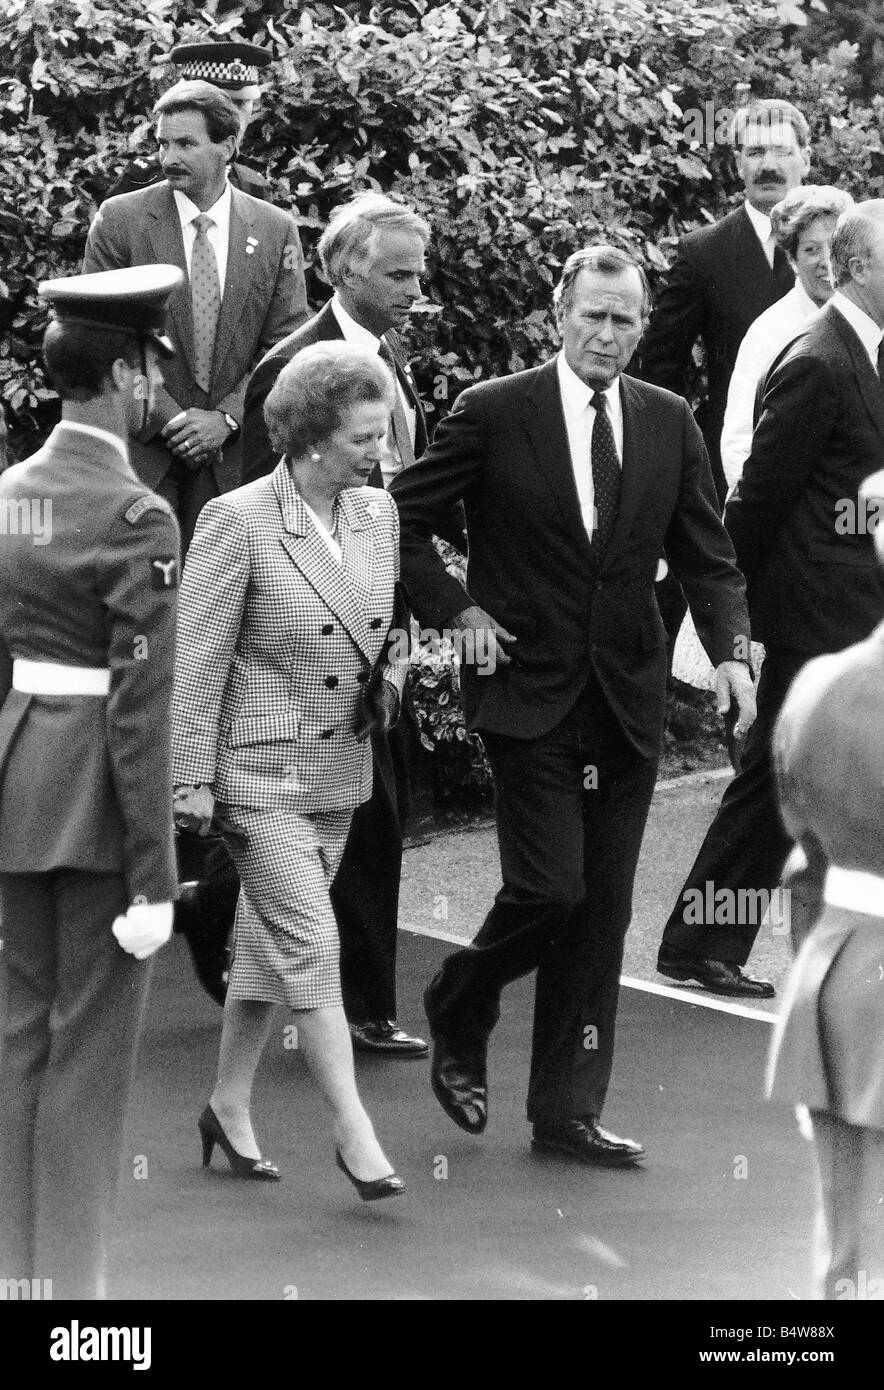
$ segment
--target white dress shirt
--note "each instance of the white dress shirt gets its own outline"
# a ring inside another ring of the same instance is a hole
[[[302,496],[301,500],[316,530],[328,549],[333,559],[338,565],[342,565],[342,547],[336,536],[329,530]]]
[[[876,373],[878,369],[878,353],[882,338],[882,331],[871,317],[838,290],[833,293],[830,302],[844,317],[857,334],[869,356]]]
[[[591,541],[594,528],[594,489],[592,473],[591,448],[592,431],[596,413],[590,402],[597,389],[587,385],[576,375],[560,352],[556,360],[560,392],[569,446],[572,470],[574,475],[584,528]],[[618,377],[604,392],[618,458],[622,469],[623,449],[623,416]]]
[[[350,316],[335,292],[331,302],[331,308],[345,339],[374,353],[379,353],[382,340]],[[388,433],[387,448],[381,462],[384,484],[387,488],[391,480],[401,470],[402,464],[395,446],[392,424]],[[402,405],[413,446],[415,441],[417,413],[396,375],[396,388]]]
[[[747,200],[744,204],[745,210],[762,246],[769,265],[772,269],[776,245],[776,241],[773,235],[770,217],[757,209]]]
[[[228,255],[232,198],[230,183],[225,182],[224,193],[204,214],[214,222],[206,231],[207,238],[214,251],[218,270],[220,288],[222,297],[224,293]],[[195,218],[201,215],[201,211],[181,190],[172,190],[181,224],[188,276],[190,276],[193,246],[196,238]]]
[[[818,307],[803,288],[799,279],[787,294],[764,311],[750,326],[741,343],[730,382],[720,444],[722,465],[729,492],[741,476],[743,466],[751,450],[755,398],[758,382],[784,347],[804,329],[818,312]]]

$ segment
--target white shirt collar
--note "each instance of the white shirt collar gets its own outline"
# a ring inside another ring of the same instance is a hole
[[[80,432],[99,439],[114,448],[122,457],[127,464],[129,463],[129,454],[127,445],[118,435],[99,427],[66,419],[62,419],[58,428]]]
[[[828,302],[841,313],[859,337],[877,372],[878,351],[882,338],[882,331],[868,314],[843,294],[840,290],[836,290]]]
[[[770,216],[755,208],[747,199],[744,203],[745,211],[755,232],[762,246],[766,251],[772,231]]]
[[[363,346],[375,353],[379,352],[381,339],[355,320],[345,309],[336,291],[331,302],[332,311],[346,340]]]
[[[578,413],[586,409],[597,389],[589,386],[580,379],[566,361],[564,351],[560,351],[556,359],[560,390],[565,407]],[[607,400],[609,414],[612,421],[618,419],[621,413],[619,377],[603,392]]]
[[[215,222],[216,226],[227,226],[230,215],[232,198],[231,185],[225,180],[224,190],[219,198],[204,214],[209,217]],[[173,193],[182,229],[196,218],[201,215],[201,211],[188,196],[176,188]]]

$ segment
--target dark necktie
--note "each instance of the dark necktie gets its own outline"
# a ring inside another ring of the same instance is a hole
[[[595,412],[591,440],[591,460],[594,495],[594,515],[595,525],[591,542],[593,552],[600,561],[611,538],[616,520],[620,496],[621,472],[612,426],[607,411],[607,400],[603,392],[595,392],[591,400]]]
[[[415,463],[414,443],[402,401],[395,359],[389,344],[381,337],[379,351],[380,356],[392,373],[395,386],[395,396],[391,422],[393,442],[396,448],[390,451],[396,454],[402,469]]]
[[[222,296],[215,252],[207,236],[207,229],[214,224],[213,219],[203,213],[192,220],[196,230],[191,260],[191,289],[194,333],[194,379],[203,391],[210,390],[213,356]]]

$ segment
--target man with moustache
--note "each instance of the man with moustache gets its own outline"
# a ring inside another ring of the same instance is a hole
[[[722,890],[774,890],[791,844],[778,814],[769,748],[774,724],[790,684],[808,660],[865,639],[884,615],[884,587],[868,528],[850,523],[845,504],[852,506],[864,478],[878,469],[884,451],[884,401],[877,366],[884,319],[884,200],[870,200],[847,210],[838,219],[829,250],[834,294],[808,328],[775,363],[765,383],[751,451],[724,518],[747,582],[753,636],[767,648],[758,686],[758,717],[742,752],[740,770],[728,788],[667,923],[658,955],[658,970],[672,979],[694,981],[717,994],[771,997],[773,985],[742,973],[758,931],[758,922],[708,920],[704,907]]]
[[[745,187],[745,202],[718,222],[686,234],[680,242],[676,259],[658,296],[640,351],[641,378],[688,396],[694,344],[701,338],[707,357],[708,392],[695,413],[705,441],[721,506],[727,491],[718,450],[730,379],[741,341],[752,322],[791,288],[795,277],[771,230],[770,211],[788,192],[801,184],[809,169],[809,127],[802,113],[788,102],[776,99],[755,101],[736,112],[731,131],[738,173]]]
[[[155,407],[133,447],[133,463],[142,479],[174,505],[186,550],[197,517],[206,500],[239,484],[242,413],[247,380],[258,357],[306,317],[306,295],[298,230],[292,216],[231,187],[226,173],[238,146],[240,114],[225,94],[207,82],[179,83],[156,103],[157,135],[165,182],[105,201],[90,229],[82,268],[91,271],[164,261],[181,266],[188,280],[172,295],[170,331],[177,357],[167,365]]]
[[[169,53],[169,60],[175,66],[180,81],[206,81],[224,91],[240,113],[240,140],[244,139],[250,124],[257,114],[261,94],[260,75],[272,62],[269,51],[256,45],[240,41],[206,41],[176,45]],[[160,161],[154,156],[134,158],[128,168],[106,196],[112,197],[161,182],[165,176]],[[271,201],[270,186],[266,178],[241,160],[231,163],[229,175],[231,185],[259,199]]]
[[[537,969],[529,1111],[534,1147],[592,1165],[627,1166],[643,1159],[643,1146],[603,1130],[600,1120],[612,1066],[620,968],[637,860],[654,785],[663,727],[666,673],[665,636],[654,596],[655,569],[664,546],[687,593],[699,634],[713,663],[721,711],[738,702],[742,726],[751,723],[755,705],[748,666],[732,657],[748,625],[743,583],[719,515],[703,442],[684,400],[623,375],[646,322],[651,297],[643,271],[629,255],[613,246],[595,246],[569,257],[555,299],[563,351],[546,365],[463,391],[423,458],[395,478],[390,488],[400,510],[403,577],[418,620],[437,629],[458,628],[495,659],[492,670],[461,664],[466,724],[481,734],[493,772],[503,885],[474,942],[450,955],[424,995],[433,1039],[432,1086],[438,1102],[453,1121],[473,1135],[484,1130],[488,1116],[487,1047],[506,983]],[[470,543],[466,586],[449,574],[430,539],[453,504],[463,499]]]

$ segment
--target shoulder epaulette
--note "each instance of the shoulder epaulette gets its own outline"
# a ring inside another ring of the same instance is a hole
[[[164,499],[156,495],[150,494],[145,494],[132,503],[124,514],[124,519],[132,525],[136,524],[147,511],[156,510],[171,516],[171,509]]]

